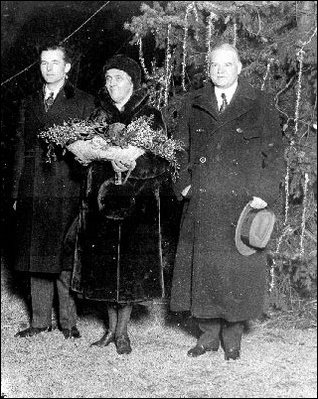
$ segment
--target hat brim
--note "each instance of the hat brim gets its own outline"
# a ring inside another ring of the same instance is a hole
[[[253,209],[250,205],[252,201],[249,201],[246,205],[242,211],[238,220],[235,232],[235,243],[236,247],[240,254],[244,255],[245,256],[249,256],[257,252],[257,250],[250,247],[243,243],[241,239],[241,228],[243,224],[245,218],[248,213],[251,209]]]

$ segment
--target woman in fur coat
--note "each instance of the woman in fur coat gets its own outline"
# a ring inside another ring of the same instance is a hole
[[[163,296],[163,275],[160,242],[161,237],[159,212],[160,190],[169,183],[168,161],[136,147],[126,151],[124,156],[113,161],[94,161],[89,168],[81,218],[81,225],[78,240],[77,262],[74,269],[72,285],[73,290],[82,293],[84,298],[107,302],[109,328],[101,339],[93,344],[102,347],[114,342],[118,353],[127,354],[132,351],[127,330],[133,304],[151,300]],[[123,55],[116,55],[108,61],[104,67],[105,81],[105,88],[100,97],[100,104],[92,116],[96,120],[101,120],[120,129],[142,116],[153,116],[151,128],[156,129],[165,129],[161,112],[148,104],[147,91],[140,87],[141,69],[135,61]],[[124,184],[117,184],[115,177],[122,174]],[[126,182],[127,172],[129,176]]]

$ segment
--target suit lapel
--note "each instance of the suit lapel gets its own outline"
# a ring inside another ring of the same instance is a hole
[[[204,89],[193,98],[193,106],[196,107],[201,108],[212,116],[216,123],[215,128],[218,129],[228,123],[236,119],[250,110],[254,105],[256,97],[254,89],[249,85],[240,79],[239,82],[238,87],[230,103],[223,113],[220,114],[218,110],[218,106],[214,90],[214,86],[210,81]]]
[[[42,121],[44,116],[45,116],[44,101],[44,97],[43,92],[44,91],[40,90],[34,95],[32,102],[31,110],[35,117],[40,121]]]
[[[213,86],[209,81],[207,85],[204,90],[200,91],[197,95],[194,96],[193,101],[193,106],[202,109],[208,113],[216,120],[220,119],[219,118],[218,106]]]
[[[230,103],[223,113],[219,115],[219,119],[222,124],[230,122],[236,119],[250,110],[254,106],[256,97],[255,93],[252,87],[240,81],[238,87]]]

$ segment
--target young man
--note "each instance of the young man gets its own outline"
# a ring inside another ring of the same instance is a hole
[[[208,351],[217,351],[221,342],[226,359],[237,359],[240,355],[241,344],[244,322],[262,314],[265,289],[266,252],[257,251],[248,257],[239,253],[235,245],[235,227],[244,206],[250,201],[253,208],[262,209],[268,204],[271,208],[279,195],[279,184],[283,176],[282,134],[276,110],[269,106],[262,92],[254,88],[239,77],[242,67],[236,48],[226,43],[212,49],[210,56],[210,81],[193,95],[184,106],[184,112],[180,117],[180,124],[176,138],[183,140],[188,149],[181,162],[180,177],[175,186],[176,195],[181,199],[186,198],[174,271],[171,298],[171,311],[190,311],[197,321],[202,333],[195,346],[188,351],[188,356],[197,357]]]
[[[53,298],[55,283],[57,287],[59,303],[59,324],[65,338],[79,338],[80,334],[76,326],[76,307],[69,290],[72,264],[71,250],[67,251],[64,241],[67,232],[78,211],[82,167],[75,161],[70,153],[58,154],[56,161],[47,164],[45,155],[47,150],[46,144],[37,137],[38,132],[55,124],[59,125],[71,118],[83,119],[89,116],[94,108],[94,97],[74,87],[68,80],[67,75],[71,68],[71,60],[66,47],[59,45],[43,47],[40,53],[40,70],[45,83],[40,90],[22,102],[19,125],[17,132],[12,194],[17,218],[16,254],[15,270],[31,273],[31,283],[32,322],[30,327],[17,333],[17,337],[29,337],[51,329]]]

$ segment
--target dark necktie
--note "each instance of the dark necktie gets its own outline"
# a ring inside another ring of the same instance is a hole
[[[224,112],[224,111],[226,108],[228,104],[225,93],[223,93],[221,94],[222,102],[220,109],[220,113]]]
[[[46,113],[53,104],[54,102],[54,92],[51,92],[49,96],[45,101],[44,103],[45,107],[45,108]]]

